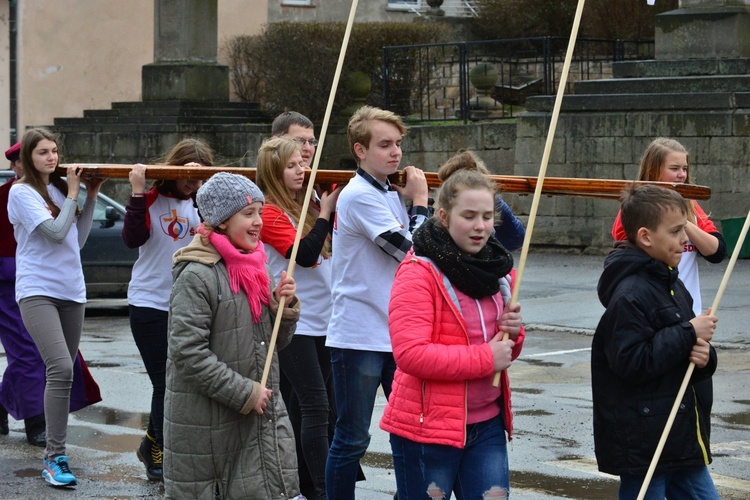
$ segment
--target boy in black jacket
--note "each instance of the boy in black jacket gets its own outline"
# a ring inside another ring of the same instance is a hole
[[[677,268],[687,237],[685,231],[687,217],[686,202],[677,192],[655,186],[643,186],[624,193],[622,199],[622,221],[628,240],[615,243],[615,248],[606,259],[598,287],[599,300],[606,308],[593,338],[591,359],[595,450],[599,471],[621,476],[619,499],[636,498],[690,362],[695,363],[696,367],[680,406],[646,495],[646,499],[683,498],[719,499],[707,467],[711,460],[708,433],[711,402],[697,397],[693,385],[712,376],[717,366],[716,351],[709,345],[718,319],[710,310],[696,317],[692,311],[692,299],[678,276]]]

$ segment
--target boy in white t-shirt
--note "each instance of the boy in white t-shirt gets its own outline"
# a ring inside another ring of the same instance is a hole
[[[396,268],[411,247],[411,235],[427,217],[428,189],[424,173],[411,165],[404,169],[407,181],[404,187],[391,185],[387,177],[397,171],[402,155],[401,144],[406,128],[401,118],[390,111],[364,106],[353,115],[349,122],[347,132],[351,149],[358,165],[356,174],[339,195],[333,233],[332,266],[332,315],[327,334],[327,344],[331,349],[332,372],[338,417],[326,467],[326,483],[328,498],[353,499],[359,461],[364,455],[370,440],[369,429],[376,395],[379,385],[389,395],[395,367],[391,349],[387,318],[390,293]],[[407,212],[402,196],[412,199],[412,208]]]

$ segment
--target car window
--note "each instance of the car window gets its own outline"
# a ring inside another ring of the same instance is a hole
[[[97,198],[94,210],[93,220],[106,220],[106,210],[107,204],[103,201],[101,199]],[[86,192],[85,188],[81,187],[78,199],[78,203],[79,207],[83,207],[86,200]]]

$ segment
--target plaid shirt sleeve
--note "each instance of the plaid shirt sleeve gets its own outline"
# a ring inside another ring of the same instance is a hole
[[[381,234],[375,239],[375,243],[386,253],[399,262],[403,261],[406,255],[412,246],[411,236],[424,222],[428,216],[428,207],[416,206],[409,210],[410,219],[408,231],[405,229],[398,231],[387,231]]]

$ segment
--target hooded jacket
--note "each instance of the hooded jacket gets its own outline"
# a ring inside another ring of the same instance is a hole
[[[690,296],[674,269],[656,260],[627,242],[618,242],[606,260],[598,285],[599,299],[606,309],[594,334],[591,357],[595,452],[600,471],[617,475],[642,475],[646,473],[690,362],[689,356],[696,341],[696,332],[689,321],[694,317]],[[696,395],[695,384],[711,377],[717,366],[716,353],[712,346],[707,367],[695,369],[678,411],[656,469],[660,473],[686,467],[708,465],[711,461],[708,431],[711,401]]]
[[[494,372],[494,360],[490,345],[470,345],[466,324],[460,312],[452,285],[429,259],[416,256],[411,252],[399,266],[392,290],[389,308],[389,326],[397,368],[394,377],[393,388],[380,423],[383,430],[416,442],[447,445],[462,449],[465,445],[467,412],[466,407],[467,381],[488,376]],[[500,386],[502,390],[501,412],[508,438],[512,438],[513,426],[509,375],[502,370]],[[509,300],[514,271],[501,281],[501,291],[497,295],[498,303],[505,304]],[[523,326],[512,351],[512,360],[520,355],[525,336]]]
[[[190,499],[284,499],[299,495],[295,442],[292,429],[279,390],[278,357],[274,354],[267,385],[274,393],[262,416],[252,410],[260,395],[259,382],[262,376],[277,305],[272,292],[269,306],[263,306],[260,323],[253,323],[246,294],[231,292],[226,267],[217,250],[200,235],[196,235],[192,242],[174,254],[174,282],[170,304],[168,351],[166,379],[164,440],[164,477],[166,498]],[[299,313],[299,301],[295,299],[284,309],[276,346],[280,350],[291,341]]]

